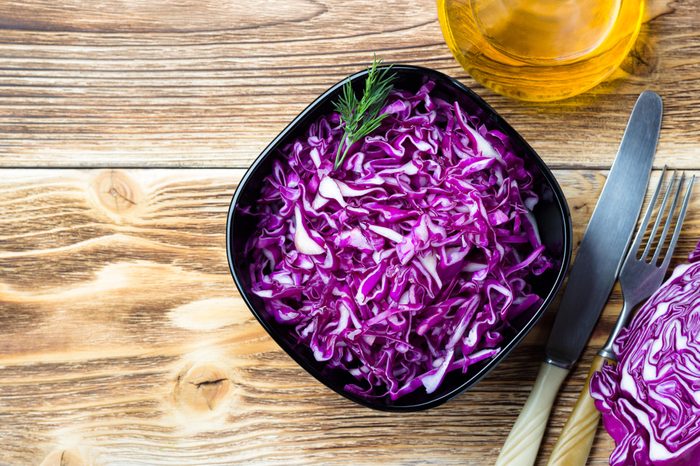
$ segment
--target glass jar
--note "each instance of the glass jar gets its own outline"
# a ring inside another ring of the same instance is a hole
[[[612,74],[628,54],[638,35],[643,17],[644,0],[437,0],[440,24],[446,41],[455,57],[476,81],[504,95],[528,101],[548,101],[562,99],[587,91]]]

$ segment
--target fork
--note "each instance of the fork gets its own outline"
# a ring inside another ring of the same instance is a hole
[[[694,175],[687,184],[680,211],[676,218],[675,213],[685,176],[684,172],[678,181],[675,170],[662,199],[648,239],[643,246],[644,237],[658,199],[666,173],[664,166],[659,182],[651,199],[633,243],[620,270],[619,279],[622,291],[624,304],[616,323],[607,341],[594,358],[586,382],[555,446],[547,466],[585,466],[600,417],[589,391],[591,375],[602,368],[604,362],[616,365],[616,358],[613,348],[613,344],[630,317],[634,308],[657,290],[662,283],[679,237],[694,183]],[[673,233],[661,263],[658,263],[670,229],[675,218]],[[666,219],[658,241],[651,256],[655,237],[665,213]],[[670,197],[672,197],[670,208],[666,209]]]

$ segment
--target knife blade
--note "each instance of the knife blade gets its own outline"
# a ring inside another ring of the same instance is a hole
[[[618,151],[578,250],[545,350],[545,360],[541,366],[536,382],[497,459],[496,466],[530,466],[534,464],[550,411],[558,390],[572,366],[580,356],[610,294],[629,244],[641,209],[649,178],[660,131],[663,108],[661,99],[655,92],[645,91],[639,96],[631,114]]]
[[[546,362],[568,369],[578,360],[587,342],[612,289],[631,239],[643,202],[649,179],[660,130],[662,111],[662,101],[656,93],[646,91],[638,98],[631,115],[618,152],[579,247],[545,350]]]

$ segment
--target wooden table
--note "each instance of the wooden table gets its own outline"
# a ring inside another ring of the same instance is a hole
[[[666,110],[653,179],[664,164],[698,173],[700,169],[700,4],[689,0],[651,5],[641,39],[615,78],[587,94],[558,104],[536,105],[513,102],[475,84],[452,58],[440,34],[433,0],[375,2],[370,0],[198,1],[131,0],[88,2],[78,0],[8,0],[0,4],[0,330],[0,463],[12,465],[279,464],[381,464],[491,465],[531,387],[551,320],[549,313],[514,354],[473,390],[429,412],[399,415],[376,412],[355,405],[318,384],[278,348],[247,311],[230,278],[225,257],[224,228],[229,200],[246,167],[275,135],[316,96],[344,76],[365,66],[375,51],[388,61],[436,67],[473,87],[518,129],[554,169],[569,200],[577,240],[591,213],[637,95],[649,87],[663,95]],[[539,464],[543,464],[583,381],[595,347],[603,343],[621,303],[616,289],[585,355],[559,396]],[[681,261],[700,236],[700,196],[695,197],[675,262]],[[604,465],[613,443],[600,429],[589,464]]]

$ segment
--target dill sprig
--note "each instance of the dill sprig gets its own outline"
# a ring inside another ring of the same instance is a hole
[[[343,88],[343,94],[334,105],[336,111],[340,113],[341,120],[344,124],[344,133],[336,153],[334,169],[338,169],[342,164],[352,144],[360,140],[377,129],[381,123],[388,115],[379,113],[393,87],[392,81],[396,78],[395,74],[389,74],[391,65],[382,70],[378,69],[383,61],[375,56],[366,76],[364,91],[361,100],[357,98],[350,82],[346,82]]]

